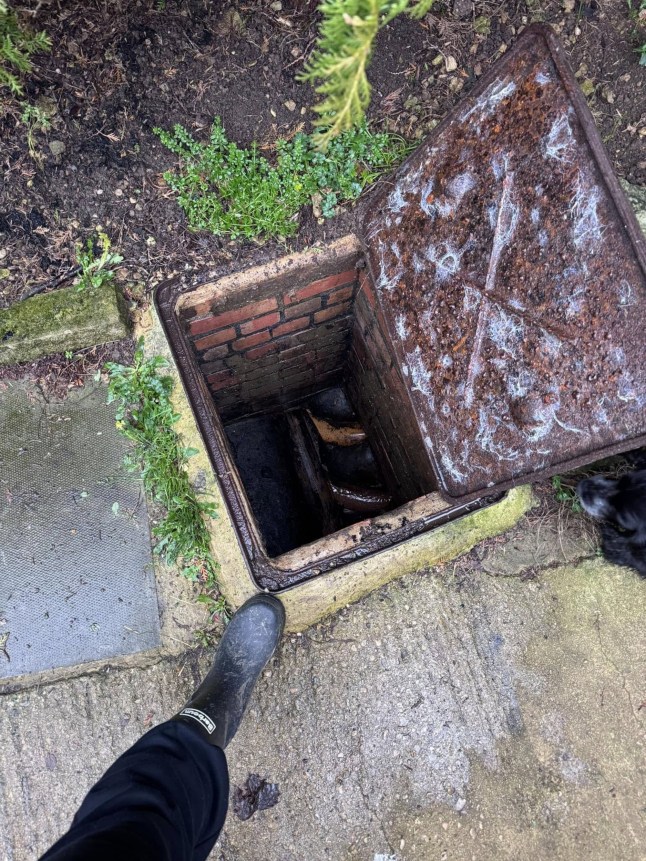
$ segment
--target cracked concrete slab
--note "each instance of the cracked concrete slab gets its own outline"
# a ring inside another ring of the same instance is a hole
[[[452,567],[404,578],[300,635],[289,635],[259,684],[243,727],[228,750],[233,788],[254,771],[280,784],[280,804],[241,823],[231,815],[212,858],[221,861],[302,861],[473,859],[639,860],[645,843],[644,722],[646,709],[644,619],[646,591],[637,576],[594,559],[541,572],[535,579],[501,578],[474,571],[455,577]],[[191,653],[152,666],[99,673],[4,697],[0,718],[0,852],[11,861],[37,855],[64,830],[83,794],[104,768],[148,727],[175,712],[208,664],[208,656]]]
[[[569,859],[644,858],[644,716],[637,708],[644,697],[644,616],[646,593],[638,577],[597,562],[587,562],[579,567],[554,569],[531,582],[472,576],[465,580],[413,578],[352,610],[330,630],[312,635],[319,643],[290,644],[295,662],[275,670],[271,680],[284,693],[257,710],[257,725],[247,724],[232,748],[234,783],[251,767],[281,783],[282,805],[246,827],[230,820],[223,841],[222,859],[251,858],[254,848],[260,858],[371,859],[380,854],[403,861],[431,858],[472,859]]]

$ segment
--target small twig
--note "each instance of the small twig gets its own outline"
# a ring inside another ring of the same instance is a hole
[[[38,294],[48,289],[54,288],[79,274],[81,270],[81,266],[77,265],[66,272],[47,281],[35,286],[20,298],[22,299],[26,299]]]
[[[1,652],[9,663],[11,659],[8,651],[6,647],[11,632],[6,632],[0,636],[0,654]]]

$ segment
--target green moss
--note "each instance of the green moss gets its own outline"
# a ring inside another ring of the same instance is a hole
[[[128,335],[127,315],[123,301],[115,284],[107,284],[97,289],[90,289],[80,292],[74,287],[67,288],[36,296],[19,302],[7,309],[0,310],[0,366],[33,360],[52,353],[78,349],[124,338]]]
[[[479,15],[475,20],[473,26],[475,32],[480,35],[487,36],[491,33],[491,20],[487,17],[483,15]]]
[[[646,237],[646,188],[630,184],[621,178],[620,183],[626,194],[628,199],[632,206],[638,221],[640,228]]]

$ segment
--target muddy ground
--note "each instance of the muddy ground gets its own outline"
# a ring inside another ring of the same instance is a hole
[[[146,0],[142,2],[61,2],[40,0],[24,18],[51,35],[52,53],[37,56],[35,69],[25,82],[25,98],[50,115],[51,129],[34,132],[31,154],[19,103],[5,92],[0,99],[0,163],[5,176],[0,192],[0,304],[8,304],[43,282],[59,285],[74,265],[74,246],[102,225],[125,260],[119,273],[129,299],[141,305],[155,284],[174,273],[194,274],[227,266],[233,259],[245,264],[285,250],[272,243],[232,242],[203,233],[191,233],[161,174],[175,163],[175,157],[161,146],[152,129],[178,122],[204,137],[214,116],[221,116],[229,136],[241,144],[256,139],[268,145],[277,137],[309,129],[314,92],[296,79],[313,47],[318,18],[307,0],[229,4],[199,0]],[[646,73],[635,50],[646,38],[626,0],[562,0],[505,2],[454,0],[436,3],[432,14],[419,23],[402,16],[382,32],[370,73],[374,89],[370,115],[375,126],[393,129],[408,137],[423,136],[473,85],[528,22],[549,21],[560,34],[618,173],[635,184],[646,184],[646,159],[644,155]],[[320,227],[307,209],[292,249],[347,230],[352,213],[344,213]]]

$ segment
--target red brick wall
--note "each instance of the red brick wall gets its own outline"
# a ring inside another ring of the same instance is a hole
[[[203,288],[192,305],[190,292],[179,314],[223,422],[260,412],[284,409],[326,386],[344,383],[365,427],[386,481],[399,504],[436,489],[424,452],[424,446],[391,347],[384,336],[385,328],[366,269],[357,270],[357,253],[329,262],[316,262],[314,269],[296,269],[271,280],[249,283],[239,290],[219,290],[216,282],[211,300]]]
[[[187,334],[222,418],[226,420],[269,409],[288,406],[321,387],[332,384],[340,378],[351,338],[353,301],[357,286],[357,272],[352,261],[345,261],[343,269],[305,283],[290,279],[292,283],[259,285],[249,301],[234,307],[229,300],[224,307],[205,301],[183,310],[182,315]]]
[[[398,504],[408,501],[437,489],[435,480],[424,454],[424,446],[401,375],[390,346],[384,336],[385,323],[376,303],[376,298],[368,273],[365,269],[360,276],[360,286],[354,304],[354,322],[351,348],[348,359],[347,378],[348,393],[361,418],[385,478]]]

